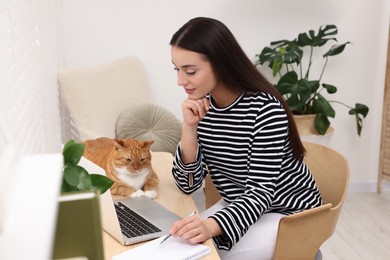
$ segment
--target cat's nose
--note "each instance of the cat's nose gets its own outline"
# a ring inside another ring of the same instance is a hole
[[[138,170],[139,169],[139,165],[138,164],[134,164],[133,167],[134,170]]]

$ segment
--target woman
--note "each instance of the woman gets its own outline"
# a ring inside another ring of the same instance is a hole
[[[188,97],[182,104],[183,121],[182,136],[174,159],[173,174],[177,185],[184,193],[191,193],[200,188],[206,175],[210,174],[214,184],[223,198],[202,214],[202,219],[192,216],[174,223],[170,231],[172,235],[185,239],[192,243],[200,243],[212,237],[222,259],[243,259],[272,259],[279,219],[286,215],[321,205],[321,197],[310,171],[303,162],[304,150],[291,114],[285,102],[275,89],[259,72],[245,54],[228,28],[222,23],[214,19],[199,17],[189,21],[174,34],[170,42],[172,61],[178,74],[178,85],[184,88]]]

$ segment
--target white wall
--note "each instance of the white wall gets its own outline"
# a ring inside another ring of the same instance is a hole
[[[350,162],[352,188],[372,189],[377,177],[383,91],[389,18],[389,0],[376,0],[345,1],[331,0],[324,1],[298,0],[294,1],[272,0],[253,1],[217,0],[212,1],[200,0],[191,2],[178,0],[150,1],[118,0],[114,1],[102,0],[58,0],[61,12],[57,13],[57,1],[43,0],[0,0],[0,112],[10,126],[14,138],[23,153],[35,153],[56,151],[60,137],[58,98],[56,78],[58,51],[60,51],[60,67],[75,67],[90,66],[127,55],[136,55],[143,61],[148,74],[155,102],[166,107],[180,118],[180,104],[185,95],[176,84],[176,77],[171,65],[168,42],[171,36],[184,22],[195,16],[210,16],[221,20],[229,26],[251,59],[272,40],[293,37],[299,32],[309,29],[316,29],[323,24],[333,23],[339,27],[339,42],[349,41],[353,42],[342,55],[337,57],[337,62],[329,63],[327,80],[340,87],[338,96],[347,103],[362,102],[371,108],[360,139],[356,136],[354,123],[341,106],[337,111],[338,115],[333,124],[336,131],[327,144],[345,154]],[[56,46],[59,38],[60,49]],[[270,73],[264,68],[265,75]],[[60,25],[58,34],[57,21]]]
[[[56,77],[58,69],[58,53],[57,2],[50,0],[0,0],[0,116],[6,124],[19,151],[23,154],[58,152],[60,139],[60,128],[58,95]]]
[[[284,38],[291,39],[301,32],[311,29],[317,30],[321,24],[336,24],[339,29],[338,42],[352,41],[345,52],[329,62],[325,80],[339,87],[338,99],[353,106],[355,102],[366,103],[371,110],[365,122],[361,138],[357,137],[353,118],[347,115],[347,110],[341,106],[336,107],[337,118],[331,122],[336,131],[327,144],[345,154],[351,165],[351,189],[374,190],[377,177],[382,108],[390,8],[389,0],[326,0],[321,1],[303,0],[290,1],[280,0],[202,0],[192,1],[172,0],[156,1],[146,0],[142,1],[126,0],[67,0],[62,2],[63,14],[63,67],[76,67],[91,66],[127,55],[134,55],[140,58],[145,65],[153,94],[153,101],[171,110],[180,119],[180,104],[185,96],[181,88],[176,85],[176,75],[170,60],[170,50],[168,43],[172,34],[189,19],[196,16],[207,16],[220,19],[231,29],[250,58],[254,59],[264,46],[268,45],[270,41]],[[269,77],[271,73],[265,68],[260,69]]]

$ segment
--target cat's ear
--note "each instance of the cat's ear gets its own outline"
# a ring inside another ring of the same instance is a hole
[[[150,150],[151,147],[154,142],[154,140],[147,140],[149,141],[144,141],[143,146],[142,145],[143,149],[148,150]]]
[[[119,139],[114,139],[114,143],[113,141],[116,150],[118,150],[122,148],[123,148],[124,145],[123,140]]]

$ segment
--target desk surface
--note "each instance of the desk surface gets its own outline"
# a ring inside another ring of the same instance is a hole
[[[193,210],[197,210],[196,206],[191,196],[182,193],[176,186],[171,173],[172,165],[172,156],[170,153],[160,152],[152,152],[152,167],[159,177],[158,195],[155,200],[162,205],[173,212],[182,217],[186,217],[188,213]],[[128,250],[142,243],[130,246],[123,246],[107,233],[103,231],[103,236],[105,259],[109,260],[115,255]],[[211,254],[201,259],[210,260],[220,259],[216,250],[211,240],[207,240],[204,244],[210,247],[212,251]],[[199,215],[198,210],[197,213]]]

